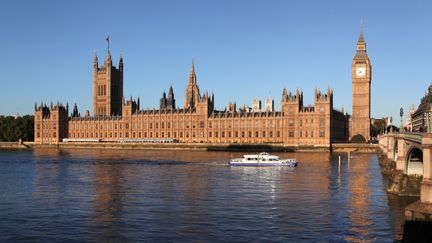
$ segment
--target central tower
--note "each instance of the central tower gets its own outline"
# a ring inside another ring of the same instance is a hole
[[[113,116],[122,115],[123,84],[123,60],[121,56],[120,57],[118,68],[113,66],[109,47],[109,38],[107,38],[108,45],[108,49],[106,59],[104,64],[100,67],[98,65],[98,59],[96,53],[93,61],[93,108],[94,116]]]
[[[370,116],[371,96],[370,98],[371,90],[371,64],[366,51],[366,43],[364,39],[363,31],[361,30],[357,45],[357,51],[353,59],[352,66],[352,115],[350,119],[350,139],[357,134],[362,135],[367,141],[370,140]]]
[[[194,60],[192,60],[192,64],[190,73],[189,77],[189,81],[186,89],[185,94],[184,108],[186,109],[190,108],[191,109],[195,108],[197,104],[199,95],[199,87],[198,89],[196,74],[194,68]]]

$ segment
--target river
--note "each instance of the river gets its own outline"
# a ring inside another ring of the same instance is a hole
[[[241,157],[242,153],[226,152],[134,150],[70,150],[38,149],[34,150],[0,150],[0,240],[9,242],[30,241],[95,241],[99,242],[114,241],[176,242],[181,241],[206,242],[210,241],[279,242],[390,242],[401,238],[404,207],[418,199],[393,196],[386,193],[387,180],[381,173],[377,157],[373,154],[353,154],[349,161],[346,154],[316,153],[279,153],[282,158],[297,158],[299,166],[295,168],[273,167],[229,167],[227,163],[231,157]],[[337,165],[341,155],[341,167]]]

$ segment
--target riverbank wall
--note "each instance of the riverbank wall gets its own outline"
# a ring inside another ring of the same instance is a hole
[[[388,179],[388,187],[387,192],[393,194],[400,196],[420,197],[420,192],[422,177],[414,175],[408,175],[399,170],[396,169],[396,162],[388,158],[386,154],[380,149],[378,151],[378,157],[382,172]]]
[[[214,151],[258,151],[277,152],[343,152],[376,153],[380,147],[375,144],[357,144],[343,143],[333,144],[330,146],[285,146],[282,144],[223,144],[187,143],[120,143],[98,142],[72,142],[53,144],[36,144],[32,142],[26,142],[22,143],[14,142],[0,142],[0,149],[40,149],[47,148],[70,149],[151,149],[156,149],[161,150],[165,149],[170,150],[191,150]]]
[[[34,143],[32,142],[21,142],[23,143],[15,142],[0,142],[0,149],[30,149],[34,147]]]

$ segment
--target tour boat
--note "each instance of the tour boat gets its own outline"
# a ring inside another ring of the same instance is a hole
[[[257,155],[246,155],[245,154],[243,158],[236,158],[232,159],[229,163],[229,165],[234,166],[283,166],[296,167],[298,163],[296,159],[280,159],[279,156],[273,155],[268,154],[270,153],[263,152]]]

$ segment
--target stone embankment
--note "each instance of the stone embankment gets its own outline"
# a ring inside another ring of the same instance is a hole
[[[395,194],[399,196],[405,196],[420,197],[420,187],[422,179],[422,176],[410,175],[404,174],[403,171],[396,170],[396,162],[390,159],[388,159],[387,155],[383,153],[380,149],[378,153],[378,158],[380,163],[383,174],[388,177],[389,181],[387,192],[390,193]]]
[[[0,142],[0,149],[29,149],[33,148],[34,143],[32,142]]]
[[[49,144],[34,144],[34,148],[49,148],[72,149],[152,149],[183,150],[223,151],[255,151],[260,152],[264,151],[271,152],[332,152],[330,151],[339,152],[351,152],[372,153],[376,153],[378,149],[378,145],[370,144],[333,144],[332,147],[320,146],[285,146],[281,144],[216,144],[194,143],[120,143],[98,142],[87,142],[83,143],[77,142],[67,142],[69,143]]]

